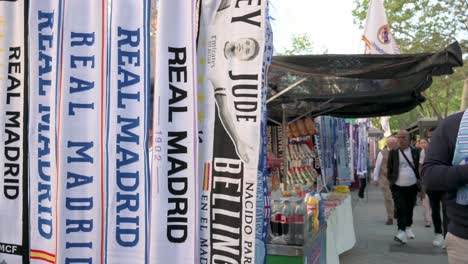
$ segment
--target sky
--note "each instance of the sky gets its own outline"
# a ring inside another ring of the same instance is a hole
[[[313,53],[317,54],[321,54],[328,48],[328,54],[359,54],[364,52],[364,44],[361,40],[363,30],[353,23],[352,11],[353,9],[353,0],[270,0],[270,16],[273,18],[272,23],[275,52],[279,53],[283,52],[285,48],[290,48],[292,36],[300,34],[307,33],[313,45]]]

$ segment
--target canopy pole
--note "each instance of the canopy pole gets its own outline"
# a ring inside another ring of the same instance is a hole
[[[289,122],[290,123],[292,123],[306,116],[315,111],[316,110],[312,110],[296,118]],[[334,99],[335,98],[331,98],[325,102],[321,103],[318,108],[320,109],[327,104],[333,101]]]
[[[271,118],[267,118],[268,121],[272,122],[277,125],[279,126],[283,126],[281,125],[283,124]]]
[[[308,78],[304,78],[300,80],[286,88],[282,90],[278,93],[274,95],[267,100],[267,103],[269,103],[282,95],[292,89],[300,84],[306,80]]]
[[[288,155],[289,157],[289,140],[287,131],[288,127],[288,121],[287,123],[286,113],[285,108],[286,110],[286,104],[282,104],[282,128],[283,138],[282,136],[283,141],[283,145],[285,148],[283,160],[284,166],[284,179],[282,180],[286,180],[289,170]]]

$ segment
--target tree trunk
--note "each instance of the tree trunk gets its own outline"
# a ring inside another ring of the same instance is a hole
[[[444,83],[446,87],[446,91],[445,104],[444,114],[443,116],[445,119],[448,115],[450,101],[452,98],[452,90],[449,82],[446,78],[444,82]]]
[[[432,109],[434,114],[436,115],[438,120],[442,120],[443,118],[440,112],[434,104],[430,98],[427,98],[427,101]]]
[[[468,78],[465,78],[464,83],[463,91],[461,101],[460,111],[465,111],[467,109],[468,105]]]

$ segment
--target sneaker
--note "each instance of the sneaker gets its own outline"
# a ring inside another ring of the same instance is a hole
[[[432,227],[431,226],[431,222],[430,221],[426,221],[425,223],[425,227],[428,228]]]
[[[402,244],[407,244],[408,242],[407,235],[405,231],[399,230],[397,234],[394,238],[394,240],[401,243]]]
[[[436,234],[434,239],[432,243],[434,246],[439,247],[443,247],[445,243],[444,242],[444,238],[442,234]]]
[[[393,219],[389,218],[389,220],[388,218],[385,224],[388,225],[393,225]]]
[[[409,228],[406,228],[406,231],[405,231],[408,238],[413,239],[415,239],[415,236],[411,229],[412,228],[407,227]]]

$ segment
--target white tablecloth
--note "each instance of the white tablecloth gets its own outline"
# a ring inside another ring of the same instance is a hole
[[[339,255],[353,248],[356,242],[354,227],[353,215],[351,201],[351,195],[343,201],[343,203],[336,208],[332,212],[327,220],[326,239],[326,256],[327,264],[339,264]]]

